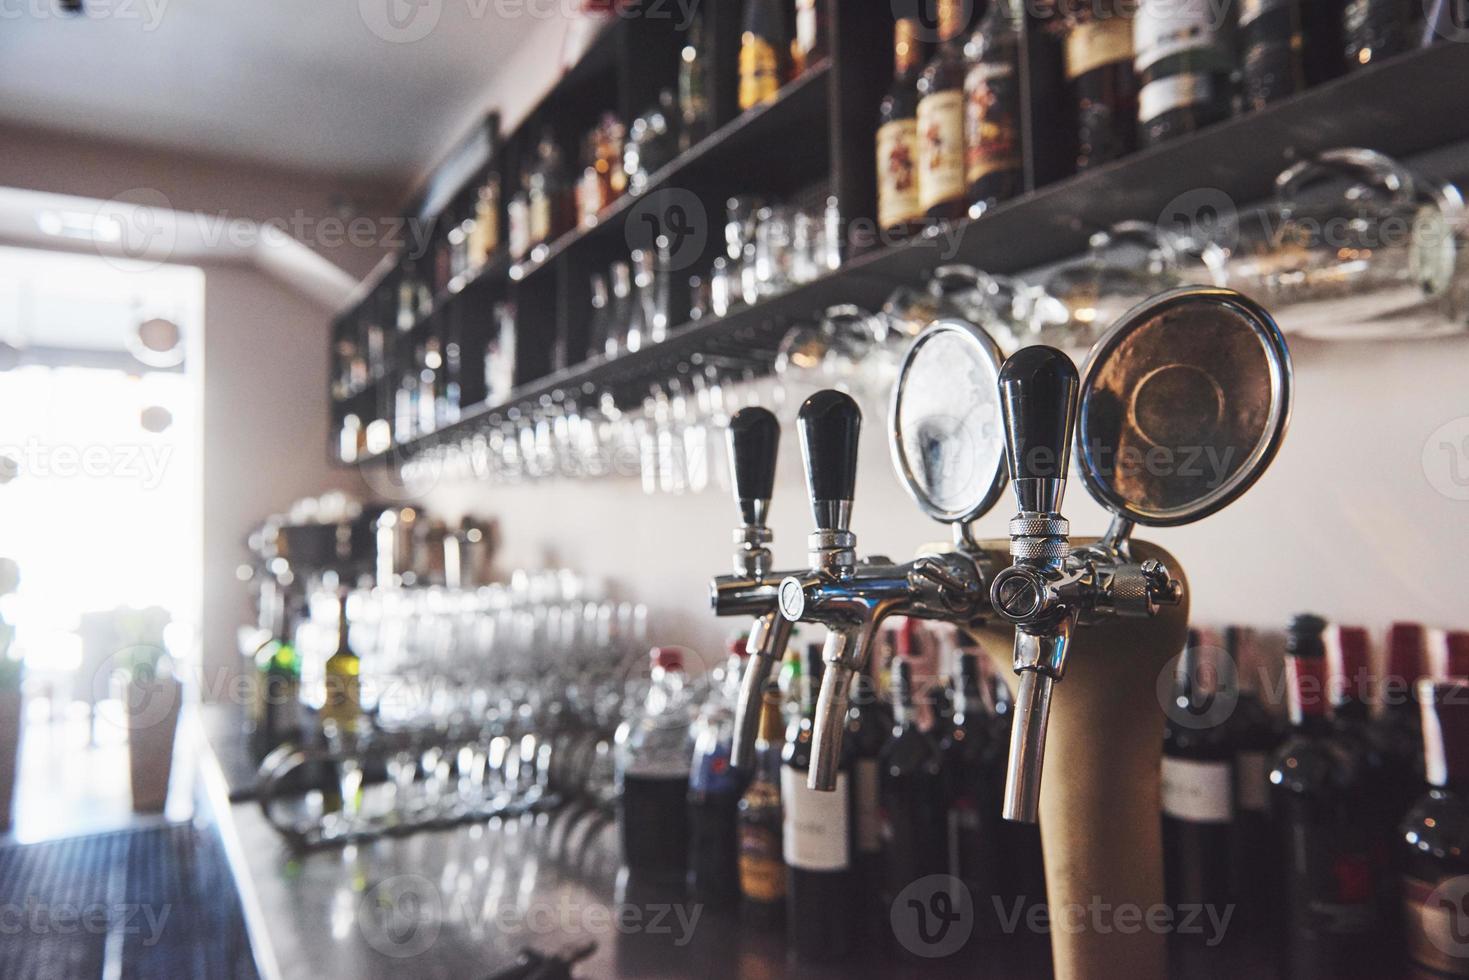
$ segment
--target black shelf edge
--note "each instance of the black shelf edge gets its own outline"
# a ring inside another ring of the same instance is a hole
[[[1469,138],[1469,90],[1453,82],[1469,75],[1469,45],[1447,43],[1397,56],[1264,108],[1040,188],[931,235],[875,249],[848,260],[839,270],[753,305],[679,327],[661,344],[615,358],[598,357],[518,387],[503,404],[468,407],[458,423],[362,461],[410,456],[428,447],[462,438],[484,420],[557,391],[575,392],[587,385],[628,390],[654,383],[697,356],[768,356],[787,327],[838,303],[855,303],[874,310],[896,285],[917,283],[941,263],[964,262],[994,273],[1017,273],[1077,254],[1093,231],[1126,219],[1157,220],[1180,195],[1195,191],[1220,191],[1242,211],[1268,194],[1276,174],[1295,159],[1335,146],[1366,146],[1401,158]]]
[[[830,60],[824,60],[809,67],[800,77],[784,86],[773,101],[744,112],[680,154],[673,160],[649,176],[646,188],[637,194],[628,191],[599,213],[597,222],[589,227],[573,229],[550,242],[535,246],[527,258],[511,264],[509,274],[512,281],[522,282],[553,266],[558,258],[583,242],[619,229],[627,212],[649,196],[720,165],[726,158],[738,155],[742,148],[760,142],[775,132],[825,108],[825,82],[831,71]]]

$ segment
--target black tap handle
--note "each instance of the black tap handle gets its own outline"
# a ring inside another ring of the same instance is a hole
[[[740,409],[731,419],[727,430],[735,496],[746,524],[759,523],[761,518],[753,506],[755,501],[766,501],[772,498],[780,433],[779,423],[773,413],[759,406]]]
[[[1009,469],[1012,480],[1066,478],[1069,460],[1069,450],[1075,419],[1079,379],[1077,369],[1068,356],[1052,347],[1032,346],[1018,351],[1006,360],[999,373],[999,391],[1005,429]]]
[[[856,477],[858,442],[861,424],[861,412],[856,402],[847,394],[834,390],[824,390],[813,395],[804,402],[799,413],[800,435],[805,462],[809,490],[813,501],[852,501],[854,494]]]

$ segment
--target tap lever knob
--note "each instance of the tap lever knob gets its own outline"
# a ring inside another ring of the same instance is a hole
[[[780,426],[774,414],[761,407],[747,407],[739,411],[731,418],[728,429],[728,440],[735,495],[745,524],[764,524],[763,502],[768,502],[773,494],[775,471],[780,435]]]
[[[823,390],[804,401],[799,413],[800,436],[804,455],[808,485],[818,528],[845,530],[845,521],[833,511],[850,509],[833,505],[850,504],[854,495],[856,477],[858,442],[862,419],[860,407],[849,395],[835,390]]]
[[[1022,491],[1021,480],[1065,481],[1067,474],[1070,444],[1075,421],[1079,379],[1076,367],[1067,355],[1051,347],[1033,346],[1019,350],[1005,361],[999,374],[999,392],[1005,432],[1010,476],[1017,484],[1017,494]],[[1022,506],[1024,510],[1041,509]]]

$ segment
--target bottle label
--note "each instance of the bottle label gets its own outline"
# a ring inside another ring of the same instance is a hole
[[[1073,80],[1094,69],[1121,61],[1130,61],[1133,56],[1132,22],[1125,17],[1114,16],[1077,24],[1067,33],[1065,43],[1065,72],[1067,80]]]
[[[858,759],[854,768],[856,800],[855,805],[855,819],[858,852],[875,853],[881,849],[882,824],[880,810],[880,766],[875,758]]]
[[[1464,907],[1464,889],[1445,888],[1406,875],[1403,880],[1403,922],[1407,949],[1414,962],[1439,974],[1451,977],[1469,977],[1469,922],[1469,910]]]
[[[780,87],[778,60],[774,47],[764,38],[747,35],[742,44],[739,56],[739,102],[741,109],[748,109],[775,99]]]
[[[1021,164],[1018,115],[1019,93],[1016,66],[1009,61],[975,64],[968,73],[965,89],[966,180],[971,185],[990,173],[1019,169]]]
[[[1213,87],[1211,79],[1205,74],[1183,73],[1151,81],[1140,89],[1138,100],[1138,119],[1140,123],[1145,123],[1171,110],[1207,102],[1213,98]]]
[[[850,867],[847,773],[838,773],[835,792],[820,792],[807,788],[807,773],[785,765],[781,771],[781,793],[784,806],[783,819],[783,855],[786,865],[806,871],[842,871]]]
[[[797,49],[804,55],[808,55],[815,50],[818,40],[818,15],[816,0],[805,0],[797,3],[795,17],[795,39]]]
[[[1269,777],[1270,763],[1269,756],[1262,752],[1240,752],[1236,757],[1236,802],[1241,811],[1269,813]]]
[[[778,902],[784,898],[786,890],[786,868],[783,860],[781,836],[771,827],[760,825],[746,825],[740,829],[739,874],[741,892],[748,900],[764,903]]]
[[[1185,51],[1213,46],[1215,42],[1215,14],[1213,0],[1143,0],[1134,17],[1133,26],[1134,67],[1137,72],[1142,72],[1164,58]]]
[[[878,209],[879,226],[884,229],[919,219],[924,213],[919,201],[917,176],[918,126],[916,119],[901,119],[886,123],[879,129],[877,137]]]
[[[695,759],[690,775],[690,789],[695,792],[713,795],[730,795],[738,793],[740,787],[737,773],[730,764],[730,745],[721,743],[712,750]]]
[[[927,96],[920,101],[918,109],[919,168],[918,183],[921,209],[925,212],[937,205],[960,199],[964,196],[964,98],[961,90],[945,90]]]
[[[1161,778],[1162,809],[1165,815],[1181,820],[1198,823],[1217,823],[1228,822],[1233,818],[1232,780],[1229,762],[1210,762],[1173,758],[1165,756],[1162,761]]]

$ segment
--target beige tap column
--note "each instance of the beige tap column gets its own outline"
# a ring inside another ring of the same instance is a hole
[[[1179,563],[1168,552],[1145,542],[1132,543],[1134,560],[1160,559],[1184,586],[1184,601],[1149,619],[1114,619],[1075,630],[1064,679],[1055,686],[1045,753],[1040,809],[1056,980],[1166,980],[1166,935],[1147,926],[1147,911],[1164,903],[1159,788],[1164,712],[1158,694],[1158,676],[1186,643],[1189,603],[1187,580]],[[1013,629],[999,624],[978,634],[982,646],[1013,687]],[[993,554],[1007,554],[1009,541],[984,541],[983,546]],[[1118,931],[1115,913],[1119,907],[1139,910],[1122,919],[1130,931]]]

